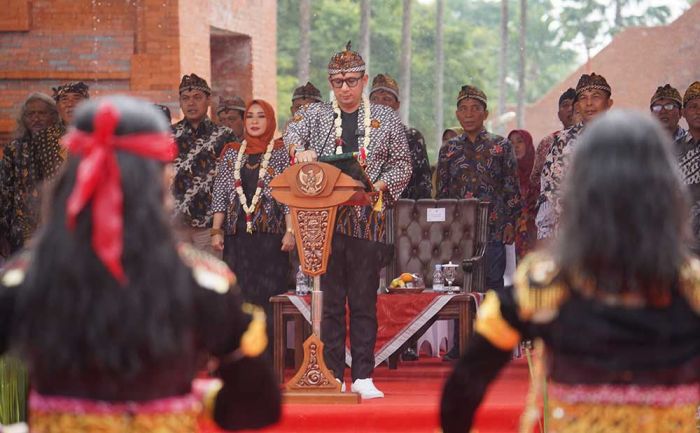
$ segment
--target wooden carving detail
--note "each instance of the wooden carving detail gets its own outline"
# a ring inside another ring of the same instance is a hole
[[[332,209],[323,209],[313,210],[299,209],[297,212],[298,232],[301,239],[301,247],[303,254],[302,261],[303,269],[310,274],[319,274],[325,270],[324,266],[324,251],[327,251],[325,245],[329,240],[329,229],[332,223]]]
[[[335,380],[333,373],[326,366],[323,354],[323,343],[317,335],[313,334],[304,342],[304,358],[301,367],[290,381],[286,385],[287,391],[311,391],[335,393],[340,393],[341,384]]]
[[[309,357],[308,364],[305,365],[305,369],[301,376],[297,379],[296,386],[301,387],[315,387],[331,385],[330,379],[324,375],[319,364],[318,352],[319,348],[315,342],[309,345]]]

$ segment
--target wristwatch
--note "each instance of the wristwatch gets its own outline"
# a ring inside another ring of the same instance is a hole
[[[223,237],[224,233],[223,229],[219,228],[213,228],[211,229],[210,230],[210,236],[221,235],[222,235]]]

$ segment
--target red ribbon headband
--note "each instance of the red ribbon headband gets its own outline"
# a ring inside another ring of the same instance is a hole
[[[106,102],[99,107],[94,119],[94,133],[88,133],[73,129],[63,138],[63,145],[72,153],[82,156],[78,167],[76,182],[68,200],[66,213],[68,229],[74,230],[77,216],[92,199],[92,246],[98,257],[112,274],[122,285],[127,281],[121,262],[123,247],[123,195],[119,168],[115,152],[117,150],[126,151],[147,158],[167,162],[172,161],[177,153],[176,146],[170,133],[144,133],[119,136],[114,135],[119,119],[119,112],[110,104]]]

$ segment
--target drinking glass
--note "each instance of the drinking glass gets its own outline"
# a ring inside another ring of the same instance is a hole
[[[449,264],[443,265],[443,273],[446,283],[447,281],[447,286],[445,289],[448,294],[454,293],[459,290],[455,287],[453,285],[454,280],[455,282],[458,265],[456,264],[452,264],[450,261]]]

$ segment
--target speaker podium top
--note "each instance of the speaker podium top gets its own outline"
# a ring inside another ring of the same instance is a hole
[[[279,202],[294,208],[317,209],[345,205],[368,205],[372,202],[362,183],[345,174],[338,168],[330,164],[319,162],[310,162],[292,165],[271,181],[272,195]]]

